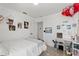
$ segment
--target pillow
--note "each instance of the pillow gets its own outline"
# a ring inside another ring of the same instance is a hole
[[[8,55],[8,51],[1,43],[0,45],[0,56],[4,56]]]

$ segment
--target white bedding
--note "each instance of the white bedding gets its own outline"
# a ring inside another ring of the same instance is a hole
[[[12,56],[36,56],[41,54],[41,52],[46,50],[46,46],[43,42],[36,40],[38,41],[33,40],[29,39],[31,40],[21,39],[14,39],[16,40],[12,40],[2,41],[1,44],[5,47],[6,51],[7,51],[9,52],[5,55]],[[0,53],[0,55],[1,55],[1,54]]]
[[[43,41],[31,38],[26,38],[24,39],[35,43],[36,43],[38,47],[40,54],[43,50],[44,52],[47,48],[44,42]]]

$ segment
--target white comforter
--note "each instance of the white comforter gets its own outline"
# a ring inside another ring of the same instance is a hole
[[[45,44],[45,43],[40,40],[35,39],[31,38],[27,38],[24,40],[28,40],[37,44],[38,49],[40,53],[43,51],[45,51],[47,48]]]
[[[12,56],[36,56],[41,54],[41,52],[46,50],[46,45],[42,42],[37,40],[35,43],[35,40],[31,40],[21,39],[15,39],[17,40],[12,40],[2,41],[1,44],[5,47],[6,51],[8,51],[7,55]],[[1,54],[0,53],[0,55],[1,55]]]

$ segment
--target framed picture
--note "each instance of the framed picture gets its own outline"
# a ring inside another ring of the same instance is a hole
[[[13,25],[9,25],[9,31],[15,31],[16,27]]]
[[[17,27],[21,29],[22,27],[22,23],[18,23],[17,26]]]
[[[71,29],[71,25],[67,25],[67,29]]]
[[[62,24],[62,26],[65,26],[65,24]]]
[[[12,27],[13,32],[14,31],[15,31],[16,28],[14,24]]]
[[[13,21],[14,23],[13,19],[10,19],[9,17],[7,24],[12,25],[13,25]]]
[[[63,38],[63,34],[61,33],[57,33],[57,38]]]
[[[57,29],[60,29],[60,25],[57,25]]]
[[[78,25],[76,24],[72,24],[72,27],[76,27]]]
[[[52,33],[52,27],[46,27],[44,32],[47,33]]]
[[[63,21],[63,23],[68,23],[68,21]]]
[[[12,25],[9,25],[9,31],[12,31]]]
[[[29,22],[24,21],[24,29],[28,29],[29,26]]]

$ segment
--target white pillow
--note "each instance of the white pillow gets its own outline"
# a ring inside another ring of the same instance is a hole
[[[1,43],[0,45],[0,56],[4,56],[8,55],[8,51]]]

